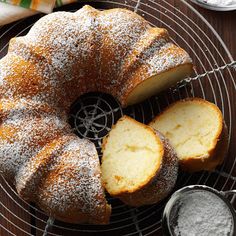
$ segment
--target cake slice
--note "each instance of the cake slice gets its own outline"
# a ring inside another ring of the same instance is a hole
[[[199,98],[193,98],[189,99],[181,100],[171,105],[166,109],[151,122],[150,126],[162,132],[169,140],[172,145],[175,149],[181,166],[183,170],[190,172],[205,170],[212,170],[222,163],[228,149],[228,135],[226,126],[220,109],[214,104]]]
[[[110,132],[107,137],[104,138],[102,148],[103,153],[102,160],[102,177],[106,189],[111,196],[118,197],[125,203],[132,206],[139,206],[156,203],[164,198],[171,191],[175,184],[178,170],[178,160],[175,152],[166,139],[161,134],[150,127],[139,122],[127,116],[123,116],[117,123]]]

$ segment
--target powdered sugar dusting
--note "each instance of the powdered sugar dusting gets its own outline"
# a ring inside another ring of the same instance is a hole
[[[185,195],[179,199],[175,206],[178,210],[177,215],[172,217],[176,220],[177,224],[176,226],[172,225],[175,235],[187,236],[191,235],[212,236],[228,236],[233,235],[233,218],[231,213],[226,204],[223,200],[213,193],[206,191],[196,190],[185,193]]]
[[[139,40],[140,36],[144,34],[150,27],[148,23],[143,19],[134,13],[126,10],[114,9],[104,14],[101,14],[99,21],[102,27],[103,40],[100,48],[101,54],[101,73],[100,77],[104,77],[108,79],[102,84],[102,89],[105,89],[105,91],[111,91],[116,95],[112,89],[113,87],[121,82],[120,71],[122,71],[122,65],[127,56],[132,49],[133,45]],[[105,62],[104,65],[102,62]]]
[[[137,85],[128,80],[138,68],[131,69],[133,64],[129,62],[135,52],[139,54],[139,63],[145,65],[147,72],[143,72],[138,76],[141,81],[153,74],[191,60],[185,52],[178,54],[167,40],[156,38],[151,39],[144,48],[141,42],[143,37],[148,38],[150,26],[145,20],[136,14],[124,9],[114,9],[102,12],[86,6],[74,13],[62,12],[52,13],[42,18],[34,25],[26,36],[17,38],[11,40],[7,56],[0,60],[0,78],[1,116],[2,124],[0,128],[0,169],[4,176],[15,180],[18,189],[21,195],[28,199],[32,198],[37,191],[40,199],[36,200],[49,214],[58,213],[61,217],[72,214],[72,209],[92,217],[85,220],[99,223],[108,221],[109,210],[105,200],[100,178],[100,174],[98,158],[93,145],[87,141],[76,138],[72,135],[66,142],[65,147],[61,144],[55,161],[50,161],[50,165],[40,165],[38,158],[45,158],[45,163],[49,162],[46,156],[40,156],[54,141],[61,137],[72,133],[67,121],[67,113],[71,104],[82,94],[91,91],[101,91],[116,96],[122,103],[125,99],[123,91]],[[172,54],[164,55],[169,48],[173,49]],[[126,65],[128,69],[126,75],[122,72]],[[49,153],[49,157],[55,154]],[[31,179],[32,183],[27,185]]]
[[[99,161],[96,150],[93,144],[88,141],[80,140],[76,137],[72,137],[64,148],[60,156],[57,158],[56,163],[51,169],[49,174],[41,186],[42,191],[40,191],[38,201],[43,208],[52,209],[50,214],[68,214],[68,216],[74,212],[79,212],[76,214],[84,214],[91,217],[91,221],[95,222],[95,221],[99,222],[99,217],[105,216],[106,204],[103,198],[99,197],[104,195],[102,187]],[[57,181],[51,181],[51,178],[57,174]]]
[[[170,42],[167,43],[161,47],[159,51],[157,50],[156,51],[153,55],[146,60],[145,61],[149,66],[149,71],[147,72],[151,75],[157,74],[182,64],[191,63],[191,60],[186,52],[178,48]],[[151,52],[150,55],[152,55],[153,54]],[[179,53],[174,53],[177,52]]]
[[[1,171],[6,177],[11,178],[15,176],[22,164],[23,164],[33,156],[37,154],[42,147],[48,142],[66,131],[69,132],[69,128],[67,122],[63,121],[57,116],[43,115],[33,116],[26,113],[24,114],[15,112],[15,114],[12,112],[11,116],[2,123],[1,128],[0,151],[0,167]]]

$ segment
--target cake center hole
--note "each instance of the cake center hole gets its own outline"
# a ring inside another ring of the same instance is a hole
[[[115,124],[118,119],[122,116],[122,109],[119,103],[116,99],[109,95],[101,93],[89,93],[82,96],[72,105],[71,110],[69,122],[77,135],[82,138],[86,138],[90,140],[95,143],[96,147],[99,149],[103,138],[110,130],[113,124]]]

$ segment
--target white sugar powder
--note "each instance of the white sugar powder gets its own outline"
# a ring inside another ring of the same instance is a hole
[[[224,201],[211,192],[205,191],[194,191],[187,193],[184,197],[179,200],[177,208],[179,208],[178,213],[178,217],[174,227],[172,226],[175,235],[180,236],[228,236],[232,235],[233,227],[233,220],[232,215],[230,211]]]
[[[203,2],[211,5],[218,6],[223,6],[221,7],[225,6],[229,6],[234,5],[236,4],[236,0],[200,0]]]

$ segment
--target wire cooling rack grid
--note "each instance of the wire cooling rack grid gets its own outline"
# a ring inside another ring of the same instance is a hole
[[[213,102],[219,106],[223,113],[229,130],[230,138],[235,141],[236,135],[232,128],[236,112],[233,106],[236,96],[235,70],[233,68],[236,64],[224,43],[209,23],[186,1],[182,0],[177,5],[175,1],[141,0],[120,0],[108,1],[103,0],[99,1],[88,1],[91,5],[101,10],[116,7],[123,7],[133,10],[145,18],[154,26],[167,28],[173,41],[187,50],[192,57],[196,66],[194,76],[183,81],[176,86],[155,97],[149,99],[140,104],[123,109],[117,100],[106,94],[93,93],[82,96],[72,106],[69,121],[75,132],[80,137],[89,139],[96,144],[99,155],[101,155],[100,147],[102,139],[109,131],[112,126],[122,115],[126,114],[143,123],[147,123],[165,107],[174,101],[187,97],[198,96]],[[1,213],[1,217],[8,223],[2,226],[9,235],[52,235],[56,236],[65,235],[161,235],[161,217],[165,201],[159,204],[146,207],[132,208],[123,204],[118,200],[108,196],[108,201],[114,206],[110,226],[82,225],[72,225],[59,222],[47,217],[44,213],[33,204],[29,204],[18,197],[16,192],[3,177],[1,183],[1,190],[6,196],[7,201],[0,200],[1,207],[6,214]],[[175,189],[191,184],[205,184],[221,190],[230,190],[236,188],[236,172],[235,167],[236,161],[231,144],[228,156],[223,165],[213,172],[203,172],[195,174],[180,173]],[[21,20],[7,28],[0,29],[0,40],[4,37],[10,38],[14,36],[24,35],[39,17],[33,17],[28,20]],[[86,1],[68,6],[59,9],[74,11],[83,5]],[[8,43],[0,46],[0,53],[6,53]],[[20,209],[24,218],[18,215],[13,211],[16,207]],[[18,230],[19,234],[11,232],[12,227]],[[11,202],[13,209],[9,204],[5,204],[6,201]],[[234,197],[230,200],[234,204]]]

